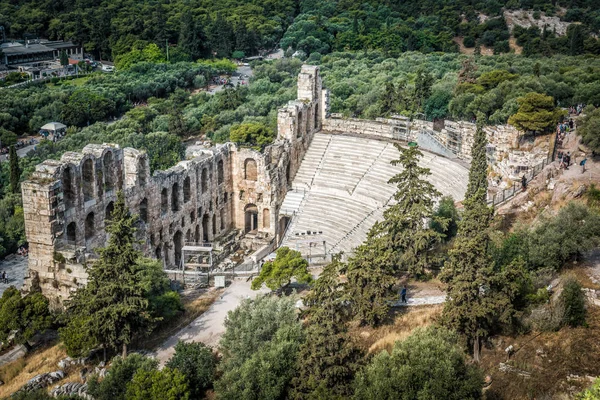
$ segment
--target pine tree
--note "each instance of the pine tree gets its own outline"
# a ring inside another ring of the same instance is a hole
[[[478,122],[471,153],[472,157],[467,190],[465,194],[465,199],[470,198],[479,193],[479,194],[483,193],[483,198],[485,201],[487,194],[488,183],[487,178],[487,157],[486,153],[487,137],[480,121]],[[479,189],[483,189],[482,193]]]
[[[10,189],[12,193],[18,193],[20,177],[21,173],[19,165],[19,158],[15,146],[11,144],[9,151],[10,175]]]
[[[443,227],[447,226],[448,220],[440,216],[435,216],[435,200],[441,197],[441,193],[428,181],[424,178],[430,175],[430,170],[419,166],[418,161],[423,156],[417,146],[404,148],[399,145],[395,144],[400,153],[400,158],[392,161],[391,165],[402,165],[402,171],[390,179],[388,183],[397,185],[397,189],[394,195],[395,203],[386,209],[383,214],[384,218],[380,226],[383,230],[383,234],[389,236],[389,241],[393,248],[396,265],[391,267],[414,274],[419,277],[425,275],[425,269],[431,265],[435,260],[430,251],[432,245],[440,242],[444,235],[430,228],[429,221],[433,220]]]
[[[389,240],[389,236],[380,235],[381,225],[378,221],[368,233],[366,241],[355,249],[355,255],[349,260],[345,270],[348,281],[345,287],[346,299],[351,303],[352,313],[359,323],[375,326],[383,322],[387,315],[389,307],[388,303],[392,298],[392,287],[394,283],[393,272],[390,267],[394,255]]]
[[[464,211],[454,246],[449,252],[449,258],[441,275],[441,280],[447,283],[447,300],[444,307],[443,322],[450,328],[463,335],[472,346],[474,359],[478,362],[480,341],[492,331],[496,322],[509,322],[512,315],[512,301],[516,295],[513,285],[506,285],[504,280],[513,276],[496,271],[488,250],[490,243],[489,226],[494,210],[486,205],[487,188],[487,165],[485,155],[486,141],[484,131],[479,127],[476,134],[475,143],[472,150],[472,160],[466,197],[464,201]]]
[[[141,273],[143,266],[138,262],[142,254],[134,248],[136,218],[132,217],[125,205],[123,192],[118,192],[111,220],[106,229],[109,238],[107,247],[97,250],[101,258],[88,269],[88,282],[86,286],[77,290],[67,304],[69,322],[61,334],[67,336],[72,336],[77,333],[85,337],[87,343],[95,341],[105,348],[115,349],[122,347],[123,357],[127,352],[127,346],[135,335],[150,330],[158,319],[151,316],[149,302],[145,297],[145,288]],[[82,348],[75,351],[82,353],[89,349]]]
[[[290,398],[299,399],[319,399],[348,398],[351,394],[351,383],[362,356],[361,351],[351,340],[346,327],[347,317],[346,308],[343,302],[343,292],[339,277],[340,266],[339,258],[335,257],[332,263],[325,267],[322,273],[309,294],[305,297],[304,302],[308,307],[308,325],[305,330],[306,334],[306,340],[300,349],[298,360],[298,374],[292,381],[293,389]]]

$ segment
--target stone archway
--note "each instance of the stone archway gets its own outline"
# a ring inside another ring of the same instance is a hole
[[[175,265],[176,267],[180,267],[181,263],[182,249],[183,245],[182,240],[182,233],[181,231],[177,231],[174,236],[173,238],[174,246],[174,257]]]
[[[248,204],[244,209],[245,215],[245,233],[249,232],[254,231],[258,228],[258,209],[256,205],[252,204]]]

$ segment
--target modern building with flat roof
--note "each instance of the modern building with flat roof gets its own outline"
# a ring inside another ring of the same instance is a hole
[[[79,45],[70,42],[39,40],[29,40],[24,43],[18,42],[9,42],[0,44],[1,54],[0,63],[11,66],[38,62],[43,61],[55,60],[59,58],[62,51],[65,51],[70,58],[83,58],[83,48]]]

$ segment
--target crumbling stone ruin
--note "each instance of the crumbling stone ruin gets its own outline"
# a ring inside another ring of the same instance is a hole
[[[29,242],[29,275],[25,283],[26,291],[38,286],[55,307],[60,307],[74,289],[86,284],[87,276],[84,266],[93,263],[97,256],[93,250],[106,244],[105,226],[110,219],[118,190],[123,190],[128,208],[140,217],[138,233],[142,251],[146,256],[161,260],[173,279],[185,278],[188,249],[197,249],[196,262],[188,265],[199,272],[204,266],[214,267],[239,248],[253,253],[249,259],[255,261],[270,253],[291,231],[289,225],[307,197],[297,189],[289,190],[316,132],[322,131],[330,134],[362,137],[382,141],[417,141],[423,149],[446,158],[469,160],[476,125],[468,122],[439,121],[435,123],[398,116],[371,121],[345,118],[329,113],[329,94],[322,86],[318,67],[304,65],[299,75],[297,100],[292,101],[278,111],[278,136],[275,142],[261,151],[228,143],[209,148],[197,145],[187,148],[186,160],[167,170],[150,172],[147,155],[143,152],[110,144],[89,144],[80,153],[68,152],[59,161],[47,160],[37,166],[30,180],[22,184],[26,234]],[[490,141],[490,159],[509,160],[514,164],[515,157],[510,156],[516,130],[511,127],[486,127]],[[367,210],[369,217],[341,236],[358,235],[353,242],[359,242],[370,221],[378,215],[374,210]],[[450,176],[439,181],[448,183],[462,173],[443,167]],[[308,161],[316,169],[324,168],[318,160]],[[300,177],[314,180],[315,172],[307,165],[310,176]],[[370,152],[368,148],[359,146],[356,151]],[[321,140],[315,146],[329,146]],[[287,194],[289,204],[283,204]],[[375,192],[367,188],[365,194]],[[505,170],[515,167],[507,164]]]
[[[266,254],[270,252],[284,230],[287,219],[279,219],[279,208],[315,132],[320,129],[325,104],[318,67],[304,65],[298,79],[298,98],[278,111],[278,139],[262,152],[228,143],[210,148],[196,147],[188,148],[186,160],[165,171],[155,171],[151,176],[147,155],[137,150],[109,144],[89,144],[80,153],[68,152],[59,161],[47,160],[37,166],[30,180],[22,184],[26,233],[29,243],[29,274],[24,289],[39,287],[55,306],[60,306],[73,290],[87,282],[85,266],[98,257],[93,251],[106,243],[105,226],[110,219],[118,190],[123,190],[128,207],[141,218],[138,231],[142,252],[147,256],[162,260],[167,271],[181,268],[182,250],[186,244],[209,246],[224,255],[239,245]]]

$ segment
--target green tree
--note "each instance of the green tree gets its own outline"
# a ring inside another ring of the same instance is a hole
[[[116,106],[113,100],[86,88],[82,88],[73,92],[69,98],[62,111],[61,116],[65,123],[78,126],[85,126],[97,121],[101,121],[105,119],[110,115],[114,114],[116,110]]]
[[[67,336],[74,329],[80,329],[105,348],[115,349],[122,347],[123,357],[127,355],[127,346],[135,335],[149,332],[159,318],[152,315],[149,301],[146,297],[145,287],[141,279],[140,252],[135,249],[135,226],[137,218],[132,217],[126,207],[123,193],[119,190],[112,215],[112,219],[106,228],[109,238],[107,247],[97,250],[101,258],[88,268],[88,282],[86,286],[77,290],[67,303],[67,317],[69,321],[63,331]],[[78,353],[82,354],[92,349],[84,348],[66,348],[70,354]]]
[[[157,360],[133,353],[124,358],[120,357],[115,357],[112,362],[107,374],[101,381],[97,375],[92,375],[88,383],[88,392],[95,400],[126,400],[127,388],[128,383],[131,382],[137,371],[152,371],[157,369],[158,365]]]
[[[342,285],[339,278],[340,265],[339,257],[334,257],[333,262],[327,265],[309,293],[304,299],[304,304],[309,307],[307,311],[309,319],[305,331],[306,339],[300,349],[298,360],[297,374],[292,383],[293,391],[290,397],[297,399],[323,399],[346,398],[351,395],[351,382],[362,358],[362,352],[353,342],[347,331],[346,324],[348,315],[343,300]]]
[[[563,290],[560,295],[559,302],[564,306],[564,323],[572,327],[582,326],[586,324],[586,302],[585,295],[582,290],[582,286],[575,277],[570,277],[563,282]]]
[[[449,258],[445,265],[440,277],[447,285],[447,298],[443,312],[443,321],[445,325],[466,337],[467,341],[472,347],[475,361],[479,362],[480,340],[491,332],[498,321],[506,323],[512,322],[514,312],[512,301],[518,294],[513,285],[507,285],[505,276],[494,270],[494,264],[488,251],[490,242],[489,227],[493,211],[486,204],[487,186],[487,165],[485,161],[485,133],[478,128],[472,152],[472,160],[466,197],[464,201],[464,210],[453,248],[449,252]]]
[[[19,158],[15,146],[11,144],[9,151],[10,175],[10,191],[13,193],[19,193],[19,185],[21,173],[19,165]]]
[[[251,145],[260,147],[272,143],[275,137],[273,131],[263,124],[259,123],[242,123],[231,128],[230,133],[230,141],[237,143]]]
[[[417,103],[419,110],[425,103],[431,94],[431,90],[433,83],[434,79],[432,75],[421,67],[417,72],[415,80],[415,95]]]
[[[458,336],[452,332],[440,327],[417,328],[406,340],[396,342],[391,354],[384,350],[374,357],[356,379],[354,399],[376,400],[391,399],[411,400],[416,399],[444,399],[453,400],[480,399],[483,384],[482,373],[475,367],[467,364],[464,353],[458,343]]]
[[[264,284],[272,290],[277,290],[288,285],[294,277],[298,283],[311,283],[312,277],[308,270],[308,262],[302,256],[300,252],[292,250],[284,246],[277,249],[275,260],[265,262],[261,269],[260,274],[252,282],[251,286],[253,290],[258,290]]]
[[[166,367],[179,371],[185,376],[187,384],[190,390],[190,399],[199,399],[204,398],[205,391],[212,387],[216,374],[217,359],[210,348],[202,343],[187,343],[180,341],[175,347],[175,353],[171,359],[167,362]]]
[[[440,201],[434,214],[435,216],[444,220],[448,221],[445,227],[436,219],[432,219],[430,223],[431,228],[443,235],[445,241],[448,241],[454,237],[455,237],[458,229],[458,225],[460,217],[453,198],[450,196],[444,196]]]
[[[550,96],[538,93],[531,92],[517,99],[519,106],[518,112],[509,118],[508,122],[520,130],[525,131],[543,132],[554,127],[563,113],[554,107],[554,99]]]
[[[0,342],[6,343],[11,332],[16,332],[15,342],[21,344],[26,344],[37,332],[43,332],[51,327],[54,320],[48,308],[49,302],[41,293],[37,292],[31,293],[23,297],[19,291],[13,286],[5,290],[0,299],[0,336]]]
[[[584,115],[579,120],[577,126],[577,132],[581,137],[584,144],[594,151],[600,153],[600,108],[587,107]]]
[[[189,400],[189,389],[185,377],[180,371],[171,369],[167,367],[161,370],[156,369],[152,370],[147,370],[141,369],[136,372],[131,382],[127,384],[126,400]]]
[[[284,398],[287,391],[287,387],[295,373],[298,351],[303,340],[302,327],[297,318],[295,306],[296,297],[285,297],[281,298],[264,296],[260,296],[253,300],[244,300],[238,308],[229,312],[225,322],[225,331],[219,345],[223,357],[219,367],[222,373],[221,377],[215,384],[215,392],[220,399],[271,399]]]
[[[69,66],[69,58],[66,52],[63,49],[60,54],[60,64],[64,67],[66,67],[68,64]]]

